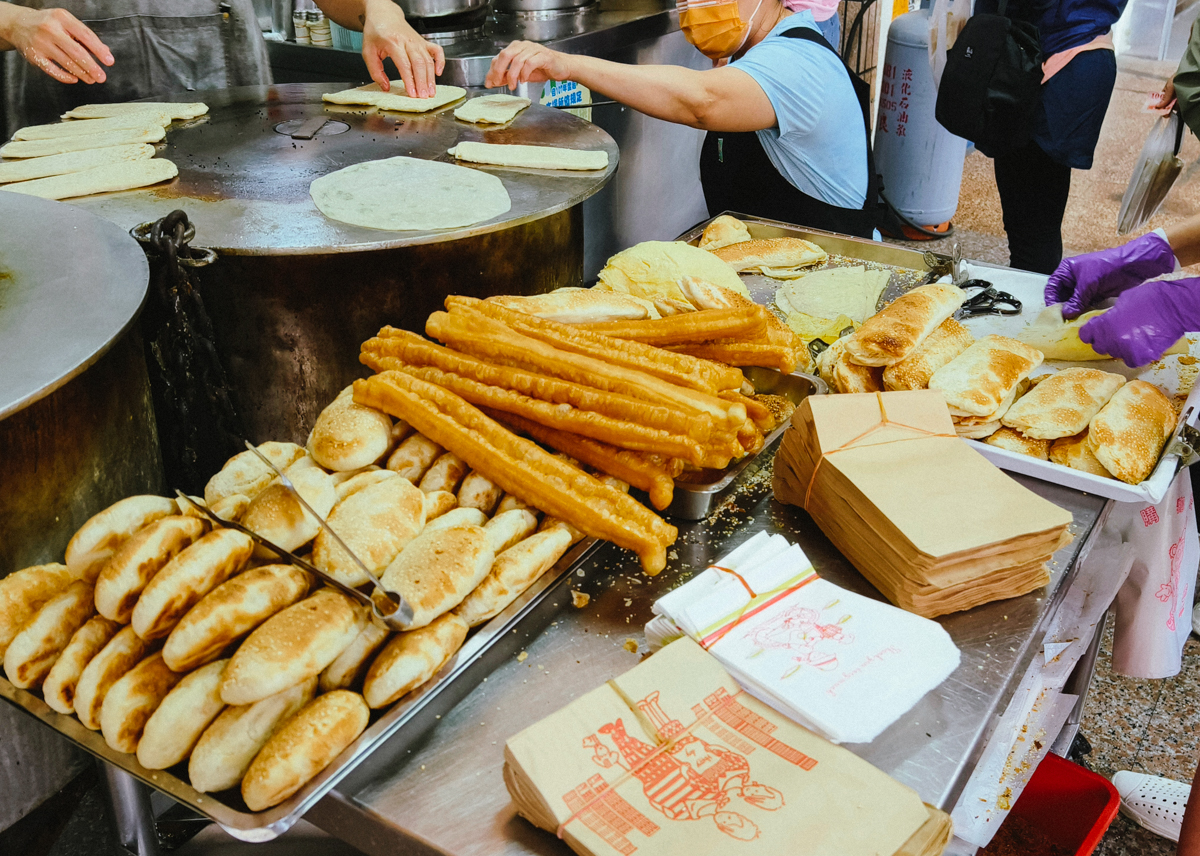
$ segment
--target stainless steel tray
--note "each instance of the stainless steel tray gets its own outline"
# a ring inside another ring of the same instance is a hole
[[[702,520],[719,507],[724,498],[736,488],[739,479],[751,465],[765,456],[773,456],[773,447],[789,424],[785,423],[766,436],[763,447],[756,455],[749,456],[724,469],[719,470],[709,469],[687,472],[676,481],[673,500],[663,513],[668,516],[691,521]],[[745,367],[741,370],[758,393],[782,396],[798,406],[801,401],[810,395],[828,393],[828,387],[824,381],[813,375],[798,372],[788,375],[769,368]]]
[[[559,609],[550,600],[563,592],[572,579],[571,571],[602,544],[591,537],[572,547],[555,566],[505,610],[470,636],[455,656],[431,680],[374,719],[360,737],[296,794],[277,806],[258,813],[248,811],[236,789],[216,794],[199,794],[186,780],[186,762],[163,772],[142,768],[134,755],[112,750],[99,733],[88,730],[74,717],[56,713],[38,695],[18,688],[0,677],[0,696],[100,759],[124,771],[216,822],[234,837],[247,842],[266,842],[284,833],[361,762],[386,743],[390,754],[399,755],[422,738],[441,718],[493,671],[501,660],[512,655],[526,644],[528,638],[539,633]]]

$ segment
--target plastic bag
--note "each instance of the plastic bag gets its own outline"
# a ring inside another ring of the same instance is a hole
[[[1156,214],[1182,170],[1182,161],[1178,158],[1184,125],[1177,110],[1169,115],[1158,119],[1145,142],[1123,198],[1118,217],[1118,235],[1125,235],[1140,229]]]

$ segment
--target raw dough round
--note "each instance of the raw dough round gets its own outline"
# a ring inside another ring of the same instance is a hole
[[[312,182],[310,193],[318,209],[329,218],[361,227],[399,231],[420,231],[461,228],[492,219],[511,210],[511,199],[499,178],[481,171],[439,162],[401,156],[362,163],[333,172]]]

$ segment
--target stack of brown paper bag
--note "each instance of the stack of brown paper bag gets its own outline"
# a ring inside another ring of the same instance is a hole
[[[829,743],[746,694],[711,655],[687,638],[674,642],[638,666],[511,738],[505,746],[504,780],[520,814],[540,828],[559,834],[576,853],[600,856],[639,854],[722,856],[734,851],[775,855],[802,852],[808,856],[935,856],[942,853],[953,831],[947,814],[922,804],[917,794],[846,750]]]
[[[957,438],[946,404],[938,391],[916,391],[809,397],[797,408],[775,461],[774,492],[779,501],[804,507],[839,550],[894,604],[926,617],[934,617],[1036,590],[1049,582],[1046,560],[1070,540],[1071,514],[1021,486]]]

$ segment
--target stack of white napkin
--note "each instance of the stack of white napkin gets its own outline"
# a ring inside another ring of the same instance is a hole
[[[696,577],[658,600],[645,632],[652,651],[686,634],[711,652],[749,693],[832,742],[870,742],[956,669],[961,654],[943,628],[933,621],[849,591],[820,578],[801,549],[781,536],[759,533]]]

